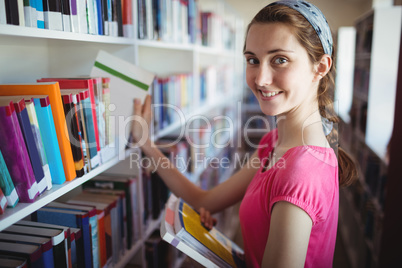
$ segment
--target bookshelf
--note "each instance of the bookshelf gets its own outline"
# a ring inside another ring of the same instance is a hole
[[[359,180],[350,187],[341,189],[340,194],[340,212],[339,219],[340,231],[349,256],[351,267],[378,267],[380,263],[380,250],[382,238],[384,217],[388,213],[385,209],[384,203],[389,192],[387,192],[389,160],[389,144],[394,123],[394,118],[396,87],[401,32],[402,10],[401,6],[375,8],[358,19],[355,24],[356,32],[355,61],[352,105],[349,114],[350,122],[341,122],[341,131],[340,144],[352,154],[358,165]],[[391,39],[384,40],[384,36],[394,35]],[[387,63],[382,62],[384,58],[390,59]]]
[[[212,116],[225,113],[227,108],[236,107],[237,101],[241,101],[242,95],[243,61],[241,51],[244,31],[242,22],[231,7],[225,1],[197,0],[198,8],[204,12],[212,12],[217,16],[225,21],[225,29],[231,29],[230,43],[215,42],[212,46],[205,46],[201,44],[201,36],[197,36],[197,42],[174,42],[167,40],[139,39],[138,30],[139,15],[138,10],[138,0],[132,0],[133,12],[132,16],[134,25],[130,38],[95,35],[51,30],[11,25],[0,24],[0,84],[32,83],[43,77],[72,77],[89,75],[94,61],[99,50],[105,51],[155,73],[159,77],[183,73],[191,73],[194,79],[192,88],[194,96],[199,95],[201,84],[200,77],[203,70],[210,67],[232,66],[232,74],[225,83],[216,86],[222,94],[207,97],[204,102],[194,101],[191,106],[191,111],[185,113],[185,117],[183,122],[171,124],[155,132],[152,139],[156,140],[169,136],[178,135],[178,130],[186,127],[188,120],[199,115],[207,115]],[[32,204],[20,203],[14,208],[6,210],[4,214],[0,216],[0,231],[18,221],[27,217],[33,212],[53,201],[60,200],[81,191],[81,185],[99,175],[106,174],[138,176],[141,190],[142,189],[141,171],[129,167],[130,155],[142,153],[138,148],[126,150],[123,158],[115,157],[82,177],[59,185],[54,185],[52,189],[43,194]],[[125,267],[128,263],[132,262],[140,266],[146,266],[144,243],[154,230],[159,228],[162,214],[158,219],[151,219],[147,221],[147,226],[140,226],[140,237],[114,267]],[[189,179],[198,182],[203,170],[198,170],[196,174],[189,175]],[[141,191],[138,197],[140,206],[144,205],[141,200],[143,197]],[[216,156],[222,155],[225,149],[215,151]],[[223,175],[227,178],[233,168]],[[239,130],[239,124],[233,128],[235,132]],[[219,89],[223,87],[231,89]]]

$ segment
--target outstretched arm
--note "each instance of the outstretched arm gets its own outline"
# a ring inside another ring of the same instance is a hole
[[[249,183],[258,169],[259,165],[255,163],[259,161],[256,153],[251,157],[249,161],[253,161],[253,165],[247,165],[224,182],[220,184],[208,191],[204,191],[186,178],[153,143],[150,139],[149,130],[149,126],[151,119],[151,97],[148,95],[143,104],[143,106],[139,100],[135,100],[134,109],[134,115],[137,120],[134,120],[132,132],[133,138],[138,144],[146,156],[150,159],[152,164],[159,163],[164,163],[164,165],[158,165],[153,167],[168,187],[176,196],[180,197],[197,210],[202,207],[213,213],[226,208],[240,201],[244,194]]]

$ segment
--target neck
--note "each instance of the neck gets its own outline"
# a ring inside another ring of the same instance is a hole
[[[278,133],[278,138],[277,147],[288,148],[304,145],[313,145],[327,147],[327,141],[322,127],[321,118],[318,108],[318,103],[316,102],[310,105],[304,105],[304,107],[298,107],[293,110],[281,115],[278,115],[277,119]]]

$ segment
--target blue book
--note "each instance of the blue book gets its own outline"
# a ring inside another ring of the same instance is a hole
[[[37,19],[36,4],[36,0],[24,0],[23,2],[24,8],[25,26],[37,28]]]
[[[43,2],[42,0],[30,0],[34,2],[35,2],[36,11],[37,19],[37,28],[45,29],[44,15]]]
[[[10,176],[8,169],[6,165],[2,154],[0,149],[0,188],[3,192],[7,200],[7,203],[9,207],[13,207],[18,203],[19,199],[19,198],[14,185]]]
[[[98,35],[104,35],[104,24],[103,15],[102,4],[102,0],[96,0],[95,3],[97,12],[98,30]]]
[[[88,144],[89,153],[91,161],[91,170],[99,165],[98,161],[93,161],[93,159],[97,159],[99,157],[97,151],[96,144],[95,129],[91,107],[92,107],[91,104],[89,96],[88,91],[84,91],[80,93],[80,109],[82,109],[84,117],[84,121],[86,132],[86,133]]]
[[[84,212],[88,213],[89,223],[91,227],[92,248],[93,266],[98,268],[99,264],[99,252],[98,243],[99,245],[98,236],[98,224],[97,211],[95,207],[93,206],[89,206],[69,204],[60,202],[52,202],[48,204],[47,203],[46,208],[58,208],[56,209],[75,211]],[[72,254],[73,256],[73,251]]]
[[[42,166],[39,153],[36,145],[29,118],[27,110],[25,106],[25,102],[24,98],[18,96],[13,99],[14,103],[14,107],[16,112],[19,123],[28,152],[30,160],[36,181],[38,186],[39,194],[42,194],[47,188],[47,184]]]
[[[82,268],[86,267],[85,266],[84,258],[85,260],[84,253],[84,249],[82,233],[81,229],[77,228],[70,228],[72,234],[74,234],[75,243],[76,253],[76,260],[73,261],[73,256],[72,257],[72,263],[73,267]],[[73,255],[73,251],[72,254]]]
[[[84,212],[63,210],[62,209],[48,208],[42,208],[38,210],[33,214],[34,220],[40,222],[44,223],[62,225],[74,228],[79,228],[82,230],[84,246],[85,268],[92,268],[93,262],[92,257],[91,234],[88,213]]]
[[[32,99],[32,96],[24,96],[26,108],[28,115],[31,127],[35,142],[35,144],[39,153],[41,163],[43,171],[45,175],[45,179],[47,184],[47,188],[49,191],[52,187],[52,180],[51,176],[48,162],[45,151],[44,144],[40,130],[34,103]]]
[[[43,268],[44,266],[44,262],[42,254],[42,250],[40,246],[36,245],[20,244],[8,242],[0,242],[0,254],[4,254],[8,256],[25,257],[28,261],[28,267],[33,268]]]
[[[52,179],[52,183],[57,184],[63,184],[66,180],[59,145],[56,132],[51,108],[49,99],[48,95],[47,97],[35,98],[34,99],[35,108],[39,124],[42,137],[45,142],[44,143],[45,150],[49,163],[49,167]]]
[[[52,242],[51,238],[47,237],[29,236],[25,235],[15,234],[0,233],[0,241],[5,242],[9,242],[22,244],[35,245],[40,246],[42,251],[43,265],[44,268],[54,268],[54,262]]]

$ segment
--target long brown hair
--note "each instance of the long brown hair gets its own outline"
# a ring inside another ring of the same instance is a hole
[[[264,8],[255,16],[248,26],[247,33],[253,24],[261,24],[279,22],[291,26],[293,32],[300,43],[306,50],[312,63],[318,63],[323,55],[325,54],[320,39],[312,26],[299,12],[283,5],[272,5]],[[321,116],[336,124],[340,121],[334,110],[333,103],[334,90],[335,68],[333,63],[330,70],[320,81],[317,94],[319,109]],[[347,186],[353,183],[357,176],[357,171],[355,163],[349,155],[339,146],[338,139],[338,132],[335,126],[327,138],[328,142],[338,155],[339,177],[341,186]],[[334,60],[334,52],[330,55]]]

